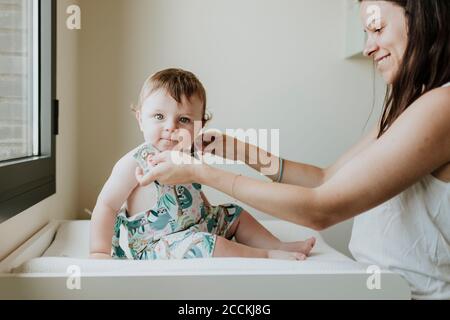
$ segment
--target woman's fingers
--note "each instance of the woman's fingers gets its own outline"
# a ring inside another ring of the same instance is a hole
[[[192,163],[192,159],[191,157],[188,153],[180,151],[169,150],[155,155],[151,158],[150,163],[154,166],[156,166],[162,163],[171,163],[179,165],[180,164],[190,164]]]
[[[155,170],[152,169],[150,172],[145,175],[144,175],[143,171],[141,167],[137,167],[135,171],[135,176],[140,186],[145,186],[151,183],[156,180],[156,177]]]
[[[168,156],[170,156],[170,152],[169,151],[165,151],[160,153],[159,153],[152,156],[149,161],[153,166],[155,166],[160,163],[163,162],[167,161]]]
[[[137,168],[136,166],[135,173],[135,177],[139,184],[141,184],[141,183],[143,176],[143,172],[142,168],[138,166]]]

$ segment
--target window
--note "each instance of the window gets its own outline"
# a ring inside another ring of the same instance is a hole
[[[58,106],[55,97],[55,38],[56,0],[0,0],[0,223],[55,193],[55,136],[57,129]]]

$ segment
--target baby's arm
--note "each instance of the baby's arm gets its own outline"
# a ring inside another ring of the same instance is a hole
[[[133,157],[133,150],[118,161],[114,167],[110,176],[103,188],[99,196],[91,218],[90,243],[90,258],[106,258],[110,257],[112,242],[114,223],[118,212],[138,183],[135,177],[135,171],[138,164]]]

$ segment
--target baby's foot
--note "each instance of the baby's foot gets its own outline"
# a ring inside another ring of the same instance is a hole
[[[268,250],[268,258],[271,259],[291,260],[304,260],[306,259],[306,255],[302,253],[298,252],[291,252],[280,250]]]
[[[312,237],[304,241],[292,242],[282,242],[279,248],[279,250],[287,251],[292,252],[297,252],[302,253],[307,256],[309,255],[312,248],[314,247],[316,240],[314,237]]]

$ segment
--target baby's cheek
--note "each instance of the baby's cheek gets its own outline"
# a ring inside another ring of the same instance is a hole
[[[145,136],[154,137],[159,135],[162,130],[162,129],[159,124],[146,120],[148,121],[143,121],[142,125],[143,127],[143,131]]]
[[[180,129],[177,133],[178,138],[177,136],[178,141],[182,142],[183,149],[188,148],[193,144],[194,132],[193,128],[189,129],[190,128],[182,128],[184,129]]]
[[[148,131],[144,133],[144,137],[146,142],[148,143],[155,144],[158,142],[159,138],[159,133],[154,131]]]

